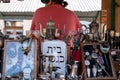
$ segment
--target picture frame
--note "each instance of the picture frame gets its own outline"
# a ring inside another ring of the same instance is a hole
[[[29,53],[28,51],[28,55],[25,55],[21,48],[21,43],[17,40],[5,40],[4,49],[4,54],[3,65],[2,76],[2,80],[6,80],[8,77],[13,78],[11,77],[16,77],[20,78],[25,76],[23,76],[25,70],[27,70],[27,73],[29,69],[31,77],[31,78],[36,79],[37,79],[37,41],[35,40],[32,41],[31,47]]]

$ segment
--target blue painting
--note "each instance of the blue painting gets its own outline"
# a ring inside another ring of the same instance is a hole
[[[17,41],[6,41],[6,43],[5,47],[6,45],[5,49],[6,49],[4,53],[5,57],[5,61],[4,59],[5,63],[4,70],[4,77],[11,76],[17,76],[22,72],[23,72],[25,68],[27,68],[31,69],[31,74],[34,74],[34,63],[35,65],[34,61],[35,55],[34,56],[35,50],[35,43],[33,40],[30,51],[29,51],[28,55],[25,55],[23,50],[22,52],[21,46],[21,43]]]

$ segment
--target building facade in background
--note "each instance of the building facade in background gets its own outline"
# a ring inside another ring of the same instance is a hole
[[[0,3],[0,28],[4,34],[18,35],[21,34],[25,35],[27,30],[30,30],[31,23],[33,15],[36,10],[37,9],[44,6],[44,4],[42,4],[40,0],[21,0],[23,1],[17,0],[10,0],[10,3]],[[94,0],[94,2],[91,0],[78,0],[80,1],[76,0],[73,1],[69,0],[65,0],[67,1],[69,5],[68,4],[67,8],[75,12],[75,14],[77,14],[81,22],[82,20],[91,21],[96,18],[97,18],[98,14],[101,10],[101,0]]]

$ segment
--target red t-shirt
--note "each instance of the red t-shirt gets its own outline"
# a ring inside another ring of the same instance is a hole
[[[52,19],[55,23],[55,27],[56,25],[57,29],[59,24],[59,30],[63,30],[65,25],[65,33],[63,34],[67,35],[68,34],[70,30],[77,30],[78,27],[80,27],[80,23],[79,20],[75,14],[71,11],[65,8],[60,5],[55,5],[57,4],[49,6],[48,6],[37,9],[35,13],[34,12],[34,16],[32,20],[31,30],[38,30],[40,29],[40,25],[39,24],[43,25],[42,26],[42,27],[46,27],[46,23],[50,20],[51,17]]]
[[[34,12],[34,16],[32,20],[31,30],[40,30],[40,23],[44,29],[47,25],[46,24],[50,19],[51,17],[52,19],[55,23],[55,27],[59,29],[59,30],[63,30],[65,25],[64,37],[66,35],[68,35],[69,31],[77,30],[80,26],[80,23],[78,17],[71,11],[65,8],[60,5],[54,4],[56,5],[47,6],[37,9],[35,13]],[[78,59],[79,57],[79,59],[81,58],[77,55],[81,54],[77,52],[76,56],[75,56],[76,58],[74,59]],[[59,28],[58,26],[59,24]]]

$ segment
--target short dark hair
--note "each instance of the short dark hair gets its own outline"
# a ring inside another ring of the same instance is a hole
[[[52,2],[55,2],[53,3],[58,4],[64,7],[65,7],[69,4],[65,1],[63,0],[52,0]],[[50,0],[41,0],[42,3],[47,4],[49,1]]]
[[[50,0],[41,0],[42,3],[47,4],[49,1]]]

